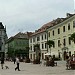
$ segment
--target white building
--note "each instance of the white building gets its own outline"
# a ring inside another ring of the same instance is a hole
[[[48,40],[53,40],[55,42],[55,46],[51,48],[51,50],[52,48],[51,53],[54,53],[55,56],[59,56],[59,54],[62,58],[62,55],[65,60],[66,54],[67,54],[71,55],[75,53],[75,44],[71,41],[70,37],[72,33],[73,34],[75,31],[75,14],[70,14],[68,13],[66,18],[60,18],[63,20],[60,22],[59,23],[55,22],[54,26],[51,27],[47,29],[48,33]],[[58,21],[59,21],[59,20],[58,19]],[[48,48],[48,50],[49,50],[49,49]]]
[[[67,54],[71,55],[75,53],[75,45],[70,39],[71,34],[75,32],[75,14],[71,14],[67,13],[67,17],[65,18],[58,18],[44,25],[33,34],[29,39],[29,48],[30,46],[29,55],[30,60],[31,59],[35,59],[36,55],[35,56],[34,46],[35,44],[39,44],[40,45],[41,55],[41,59],[45,59],[45,58],[44,54],[48,52],[50,53],[50,49],[48,45],[47,47],[47,44],[46,44],[48,40],[53,40],[54,41],[54,45],[55,46],[51,47],[51,55],[55,55],[55,57],[60,57],[65,59],[66,55]]]
[[[34,60],[36,57],[36,55],[34,49],[34,45],[39,44],[40,45],[41,55],[41,59],[44,59],[45,58],[44,54],[47,53],[47,42],[46,44],[47,40],[47,34],[46,30],[48,27],[47,23],[46,25],[43,26],[39,29],[34,32],[36,33],[33,33],[29,39],[29,49],[30,47],[29,54],[29,58]]]

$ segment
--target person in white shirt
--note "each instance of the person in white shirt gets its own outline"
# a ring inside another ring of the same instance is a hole
[[[73,55],[73,61],[75,61],[75,55]]]
[[[20,71],[19,66],[19,58],[17,56],[16,61],[17,67],[15,68],[15,72],[17,68],[19,72]]]

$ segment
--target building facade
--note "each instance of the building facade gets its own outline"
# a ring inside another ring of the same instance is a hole
[[[72,33],[73,34],[75,31],[75,14],[71,14],[67,13],[67,17],[63,18],[58,18],[44,25],[33,34],[31,36],[29,39],[29,49],[30,47],[29,54],[29,58],[34,60],[36,58],[35,49],[34,51],[34,46],[35,44],[39,44],[40,45],[41,55],[41,59],[45,59],[45,58],[44,54],[48,52],[49,53],[50,53],[50,49],[48,45],[47,46],[47,41],[52,40],[54,41],[54,45],[55,46],[51,47],[51,55],[55,55],[53,56],[58,57],[64,59],[65,59],[65,58],[67,54],[70,55],[74,54],[75,52],[75,44],[71,41],[70,37]]]
[[[17,55],[24,58],[24,57],[28,57],[29,53],[29,34],[27,33],[22,33],[20,32],[14,36],[9,38],[6,45],[7,47],[7,52],[8,52],[10,57],[13,57],[13,55]],[[11,55],[10,56],[10,54],[11,54]]]
[[[66,18],[63,18],[61,22],[57,23],[55,23],[55,25],[47,29],[48,33],[48,40],[53,40],[55,44],[55,46],[51,48],[51,52],[51,54],[57,56],[55,57],[60,57],[64,59],[65,59],[67,54],[70,55],[75,54],[75,44],[71,41],[70,37],[72,33],[73,34],[75,31],[75,14],[70,14],[68,13]],[[47,49],[49,50],[49,48]],[[49,52],[50,52],[50,51],[47,51]]]
[[[47,51],[47,43],[46,45],[47,40],[47,36],[46,32],[44,32],[34,35],[33,34],[29,40],[29,49],[30,47],[29,54],[29,58],[34,60],[36,57],[34,46],[34,45],[39,44],[40,45],[41,55],[41,59],[44,59],[44,53],[48,52]]]
[[[6,52],[5,49],[5,44],[8,38],[7,35],[6,31],[6,27],[3,26],[2,22],[0,22],[0,56],[1,58],[1,54]]]
[[[36,52],[34,48],[35,45],[38,44],[39,44],[40,48],[39,47],[41,54],[41,59],[45,59],[45,58],[44,54],[48,52],[47,41],[48,40],[47,35],[46,29],[51,26],[54,21],[53,21],[51,22],[50,22],[44,25],[33,33],[30,37],[29,40],[29,49],[30,47],[29,52],[29,58],[33,60],[36,59]]]

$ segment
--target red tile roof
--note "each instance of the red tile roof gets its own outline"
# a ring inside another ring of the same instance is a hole
[[[72,14],[67,13],[67,17],[65,18],[58,18],[48,23],[43,25],[42,27],[35,31],[35,33],[30,36],[32,36],[36,35],[45,31],[47,28],[52,27],[60,23],[73,16],[74,15],[75,15],[75,14]]]

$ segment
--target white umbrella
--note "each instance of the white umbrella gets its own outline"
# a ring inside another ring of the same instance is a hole
[[[45,53],[47,54],[43,54],[46,55],[52,55],[49,53]]]

